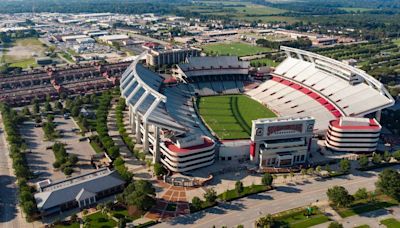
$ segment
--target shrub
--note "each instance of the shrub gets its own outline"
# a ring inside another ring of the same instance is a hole
[[[273,180],[273,176],[269,173],[265,173],[262,178],[262,180],[261,180],[263,185],[268,186],[272,186]]]
[[[70,167],[65,167],[63,170],[64,174],[67,175],[71,175],[73,171],[74,170]]]
[[[357,200],[367,199],[368,197],[368,193],[366,189],[367,188],[360,188],[360,190],[359,188],[355,194],[354,193],[354,198]]]
[[[382,156],[380,154],[376,153],[375,153],[372,158],[372,162],[376,165],[381,163],[382,159]]]
[[[363,155],[362,155],[358,161],[360,168],[367,168],[369,164],[369,158],[367,156]]]
[[[217,195],[216,191],[212,188],[209,188],[209,190],[208,188],[204,194],[204,197],[207,202],[211,203],[215,202],[216,198],[217,200]]]
[[[329,228],[343,228],[343,225],[337,222],[331,222],[328,227]]]
[[[236,181],[235,185],[235,189],[238,194],[242,193],[244,189],[243,184],[242,182],[238,180],[239,181]]]
[[[202,203],[202,202],[199,197],[196,196],[192,198],[192,205],[195,210],[197,210],[201,209]]]

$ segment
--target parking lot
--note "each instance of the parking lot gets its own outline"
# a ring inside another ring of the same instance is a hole
[[[65,178],[65,175],[60,171],[58,171],[53,168],[53,164],[55,161],[54,152],[49,148],[55,143],[52,141],[46,141],[45,138],[44,133],[41,127],[35,127],[35,123],[31,121],[26,121],[21,127],[21,135],[25,140],[29,151],[26,156],[27,162],[30,170],[38,177],[32,180],[35,182],[47,179],[56,180]],[[61,132],[60,137],[55,140],[65,144],[68,153],[78,155],[78,161],[77,166],[73,167],[74,171],[72,175],[78,175],[82,173],[89,172],[94,169],[90,164],[91,155],[95,154],[95,152],[87,140],[81,141],[79,140],[83,137],[77,133],[77,127],[71,119],[65,119],[59,116],[55,116],[54,123],[58,126],[55,128]]]
[[[82,173],[91,171],[94,168],[90,164],[91,155],[95,154],[95,152],[91,146],[88,140],[80,141],[80,139],[84,137],[78,133],[73,129],[78,129],[71,118],[65,119],[61,117],[56,116],[54,121],[57,125],[56,129],[61,131],[61,137],[56,140],[66,144],[66,148],[68,153],[77,155],[79,160],[78,165],[74,170],[74,174],[83,172]]]
[[[46,179],[50,179],[55,180],[60,179],[66,176],[60,171],[55,171],[52,165],[55,161],[55,159],[52,149],[46,150],[46,147],[52,146],[53,142],[45,141],[44,133],[41,127],[35,127],[35,123],[32,121],[26,121],[21,127],[21,135],[25,140],[27,145],[30,152],[26,154],[26,159],[29,167],[31,171],[37,174],[38,178],[34,179],[34,182]]]

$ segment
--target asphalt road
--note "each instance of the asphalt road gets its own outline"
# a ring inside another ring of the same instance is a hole
[[[17,206],[17,200],[16,193],[17,195],[16,179],[13,174],[11,167],[12,167],[11,160],[9,156],[8,148],[6,146],[6,141],[5,136],[2,119],[0,114],[0,227],[5,228],[16,228],[20,227],[20,215]]]
[[[210,227],[214,226],[219,227],[225,226],[230,227],[235,227],[241,223],[245,227],[253,227],[254,221],[263,215],[270,213],[272,214],[298,207],[305,206],[320,200],[327,200],[326,192],[328,188],[337,185],[344,186],[350,193],[354,193],[359,188],[364,187],[370,190],[376,189],[374,184],[377,179],[377,172],[371,171],[354,175],[350,175],[331,179],[327,179],[316,181],[311,181],[290,185],[276,186],[276,190],[271,191],[264,193],[247,197],[228,203],[223,203],[216,207],[205,210],[200,212],[185,216],[178,217],[170,221],[159,224],[155,227]],[[400,168],[400,165],[395,168]]]

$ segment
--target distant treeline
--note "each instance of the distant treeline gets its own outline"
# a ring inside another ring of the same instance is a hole
[[[97,13],[106,12],[126,14],[158,13],[163,14],[174,12],[176,9],[173,5],[173,3],[183,3],[188,1],[186,0],[110,0],[87,0],[83,1],[79,0],[70,0],[66,1],[62,0],[26,0],[16,1],[7,0],[3,1],[0,1],[0,13],[10,13],[39,12],[48,12],[71,13]]]
[[[259,39],[256,41],[257,45],[274,49],[279,49],[280,46],[286,46],[295,48],[306,49],[310,48],[312,46],[312,42],[308,39],[302,38],[298,38],[297,40],[283,41],[273,41],[265,39]]]

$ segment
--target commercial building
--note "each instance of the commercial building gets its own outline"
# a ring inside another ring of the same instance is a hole
[[[348,152],[374,152],[377,146],[381,129],[381,127],[377,120],[373,119],[366,118],[346,117],[342,117],[342,118],[335,120],[330,121],[329,128],[326,135],[326,139],[325,143],[328,148],[335,151]]]
[[[146,63],[151,66],[155,66],[159,67],[165,65],[170,65],[177,64],[183,62],[186,58],[191,57],[195,57],[200,56],[201,49],[191,48],[184,48],[182,49],[174,49],[154,50],[150,50],[148,54],[146,56]]]
[[[272,118],[253,120],[252,123],[252,129],[250,149],[250,160],[262,167],[289,167],[298,164],[302,164],[307,161],[309,153],[315,120],[313,117],[304,117],[292,118]]]
[[[88,207],[96,203],[100,199],[120,192],[123,190],[125,182],[115,170],[111,170],[107,168],[103,168],[96,171],[69,178],[60,181],[52,182],[48,180],[37,183],[37,187],[39,192],[34,195],[37,205],[37,207],[42,216],[58,213],[74,208],[83,208]]]
[[[102,41],[103,42],[111,43],[117,41],[121,41],[129,39],[129,36],[125,35],[121,35],[117,34],[119,35],[107,35],[98,37],[98,39]]]
[[[61,40],[65,42],[70,42],[77,41],[79,39],[84,39],[89,38],[88,36],[84,35],[71,35],[67,36],[63,36],[62,35]]]

